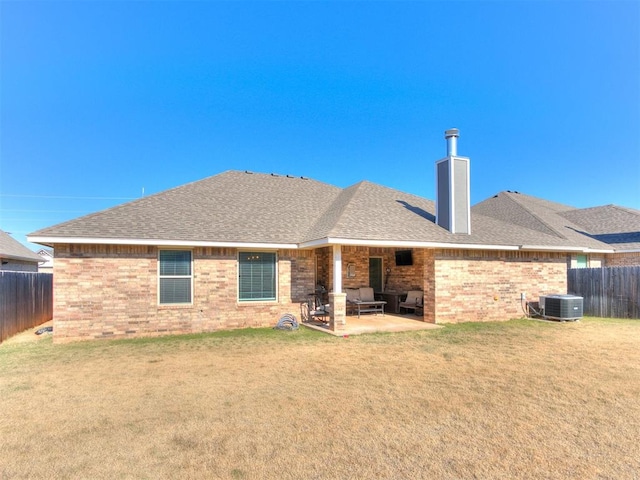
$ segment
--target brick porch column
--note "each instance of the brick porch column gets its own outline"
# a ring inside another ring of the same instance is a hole
[[[330,311],[330,320],[329,327],[333,332],[344,330],[346,329],[346,293],[329,293]]]

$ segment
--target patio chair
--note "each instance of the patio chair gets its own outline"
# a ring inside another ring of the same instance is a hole
[[[356,303],[360,301],[360,289],[358,288],[352,289],[354,288],[345,288],[346,298],[346,311],[347,315],[352,314],[356,311]]]
[[[324,323],[328,323],[330,314],[329,305],[323,305],[318,295],[311,294],[308,301],[301,303],[301,318],[303,322],[310,322],[315,320],[319,320]]]
[[[415,314],[417,314],[417,309],[421,309],[423,305],[423,292],[419,290],[412,291],[408,291],[407,296],[405,300],[399,303],[400,314],[401,313],[403,308],[408,311],[412,309]]]

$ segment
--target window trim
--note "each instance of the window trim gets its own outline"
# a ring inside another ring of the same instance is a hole
[[[238,249],[236,259],[236,263],[237,299],[237,303],[243,305],[261,303],[277,303],[279,296],[279,258],[278,251],[261,249]],[[274,255],[274,298],[264,299],[243,299],[240,297],[241,293],[240,278],[240,256],[244,253],[268,253]]]
[[[157,305],[161,307],[185,307],[192,306],[194,301],[194,254],[193,249],[183,248],[159,248],[157,255]],[[168,279],[172,278],[183,279],[188,277],[185,275],[161,275],[161,263],[160,256],[162,251],[186,251],[190,252],[190,275],[188,276],[190,280],[190,302],[168,303],[161,303],[161,279]]]

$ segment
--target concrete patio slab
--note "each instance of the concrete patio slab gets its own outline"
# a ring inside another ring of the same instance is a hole
[[[391,332],[398,332],[422,330],[436,329],[442,326],[425,322],[421,318],[412,314],[402,315],[389,314],[385,313],[384,316],[380,314],[362,314],[359,319],[357,316],[347,316],[345,329],[335,332],[331,331],[328,325],[318,321],[301,323],[305,327],[324,332],[336,336],[354,335],[370,333]]]

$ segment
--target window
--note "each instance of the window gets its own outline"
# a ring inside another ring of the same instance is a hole
[[[273,252],[239,252],[239,301],[255,301],[276,300],[276,254]]]
[[[586,255],[577,255],[576,258],[576,268],[587,268],[588,264],[588,260]]]
[[[192,302],[192,252],[187,250],[159,250],[159,304],[188,304]]]

